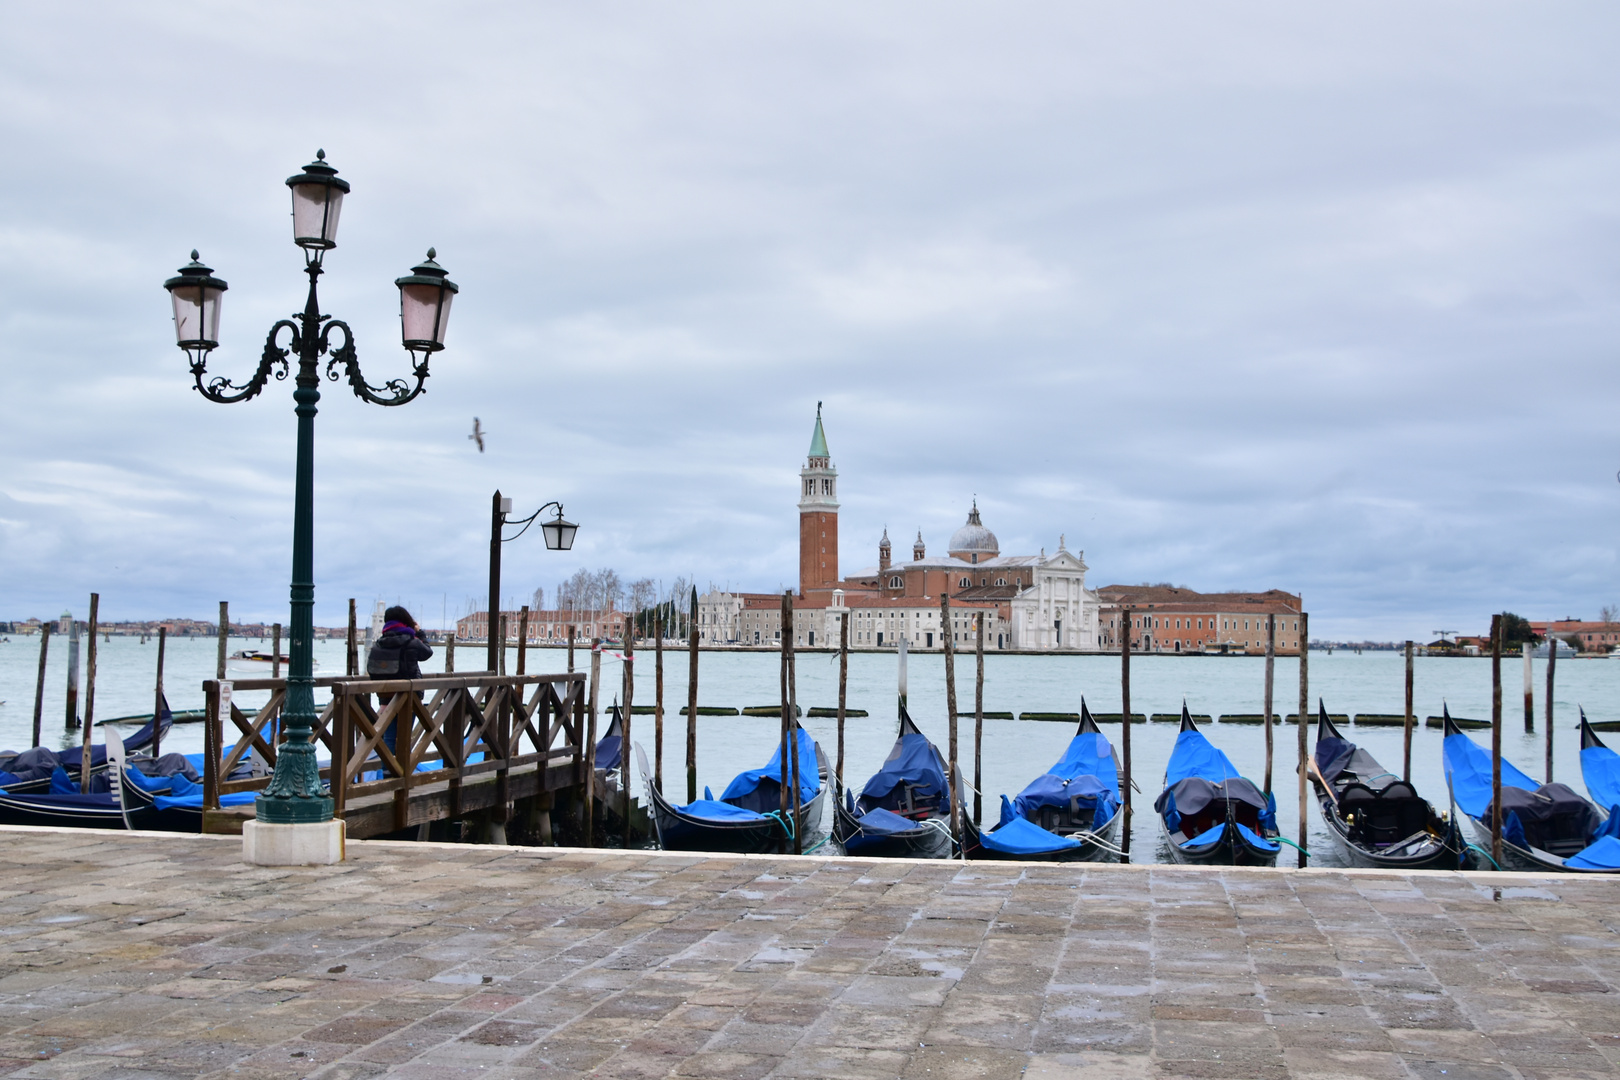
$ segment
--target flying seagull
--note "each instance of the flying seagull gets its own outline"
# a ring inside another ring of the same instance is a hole
[[[472,433],[467,437],[471,440],[476,442],[479,452],[481,453],[485,452],[484,435],[479,418],[475,416]]]

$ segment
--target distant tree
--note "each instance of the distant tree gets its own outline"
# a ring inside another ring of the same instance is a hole
[[[545,591],[543,587],[536,587],[532,596],[531,609],[537,611],[545,610],[544,600],[545,596]]]
[[[1620,609],[1613,604],[1606,604],[1600,609],[1599,618],[1601,622],[1608,623],[1612,623],[1620,620]]]
[[[1513,613],[1503,613],[1501,620],[1502,642],[1504,651],[1521,648],[1524,643],[1536,644],[1542,641],[1542,637],[1534,632],[1527,620]]]
[[[651,578],[641,578],[631,583],[628,588],[629,608],[632,612],[639,612],[654,605],[657,601],[657,585]]]

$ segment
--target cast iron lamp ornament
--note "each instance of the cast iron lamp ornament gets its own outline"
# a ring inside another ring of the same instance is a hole
[[[428,249],[427,259],[399,280],[403,346],[411,355],[414,380],[394,379],[377,388],[363,380],[349,325],[319,313],[317,285],[325,252],[333,249],[342,203],[351,186],[317,152],[317,160],[286,181],[292,193],[295,244],[304,249],[309,288],[304,311],[271,326],[257,371],[240,386],[219,375],[205,380],[208,355],[217,346],[221,299],[228,286],[199,261],[198,252],[164,287],[171,293],[178,346],[188,355],[196,390],[217,404],[244,401],[259,395],[271,377],[287,379],[289,354],[298,354],[294,396],[298,420],[290,636],[290,659],[284,717],[286,740],[278,750],[271,784],[256,800],[257,821],[280,824],[320,823],[333,819],[333,800],[322,790],[313,739],[316,716],[313,698],[313,425],[320,396],[319,357],[330,352],[325,375],[334,382],[344,375],[357,398],[383,406],[403,405],[422,393],[431,354],[442,349],[451,302],[458,289]],[[283,329],[289,333],[285,348],[276,342]]]

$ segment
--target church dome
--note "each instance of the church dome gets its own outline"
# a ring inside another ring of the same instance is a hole
[[[999,552],[999,543],[994,533],[982,525],[975,501],[965,525],[952,534],[948,546],[948,553],[952,556],[976,562],[984,558],[997,556]]]

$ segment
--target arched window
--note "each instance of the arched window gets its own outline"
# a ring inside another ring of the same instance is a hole
[[[903,583],[902,579],[899,575],[891,577],[889,584],[891,588],[900,588]]]
[[[971,587],[971,579],[964,577],[959,580],[959,588],[967,588]]]
[[[997,586],[1005,586],[1007,581],[1003,578],[999,578],[995,580]]]

